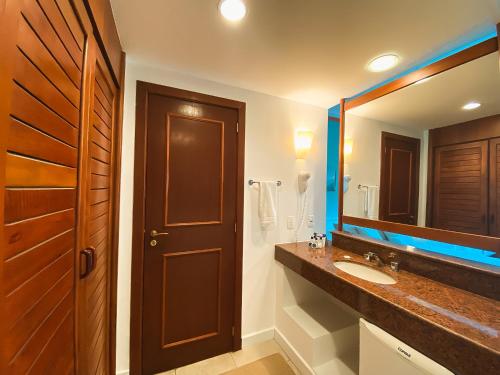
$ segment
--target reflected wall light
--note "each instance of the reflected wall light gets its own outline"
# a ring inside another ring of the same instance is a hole
[[[313,134],[312,130],[302,129],[298,129],[295,134],[295,147],[296,155],[297,159],[305,159],[309,152],[312,146]]]
[[[345,138],[344,143],[344,156],[349,156],[352,154],[353,150],[353,139],[351,138]]]

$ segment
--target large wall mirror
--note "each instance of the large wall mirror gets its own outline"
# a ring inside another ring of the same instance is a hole
[[[499,241],[500,233],[500,71],[497,39],[493,38],[476,46],[422,69],[345,103],[343,107],[343,210],[342,223],[357,225],[492,250],[500,253]]]

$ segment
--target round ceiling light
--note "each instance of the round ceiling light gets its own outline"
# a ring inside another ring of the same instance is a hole
[[[219,4],[219,10],[223,17],[228,20],[234,22],[239,21],[245,17],[247,11],[244,2],[241,0],[221,0]]]
[[[422,84],[429,81],[432,77],[427,77],[415,82],[415,84]]]
[[[400,58],[395,54],[386,54],[381,56],[380,56],[372,60],[368,63],[368,70],[372,71],[373,72],[380,72],[388,70],[396,66],[399,62]]]
[[[462,107],[462,109],[467,110],[473,110],[479,108],[481,105],[481,103],[473,101],[466,104]]]

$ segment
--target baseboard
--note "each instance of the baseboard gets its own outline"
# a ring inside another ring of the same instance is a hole
[[[249,334],[242,337],[242,347],[246,347],[252,345],[269,340],[273,339],[274,337],[274,327],[269,328]]]
[[[293,364],[295,365],[302,375],[314,375],[315,373],[313,369],[309,366],[301,356],[278,329],[275,327],[275,332],[274,339],[287,355]]]

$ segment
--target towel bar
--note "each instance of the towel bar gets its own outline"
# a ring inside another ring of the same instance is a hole
[[[257,180],[250,179],[248,182],[249,185],[251,186],[256,183],[260,183],[260,181],[255,181]],[[282,184],[283,183],[279,180],[277,181],[276,182],[277,186],[281,186]]]

